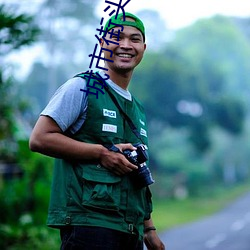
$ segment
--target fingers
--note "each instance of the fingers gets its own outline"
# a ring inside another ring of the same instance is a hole
[[[129,150],[133,151],[136,150],[136,146],[135,148],[131,143],[128,143],[124,144],[116,144],[115,146],[120,149],[121,152],[123,152],[123,151],[128,149]]]
[[[113,160],[110,166],[111,166],[111,170],[116,173],[120,175],[122,175],[130,172],[134,170],[138,169],[138,167],[129,162],[124,155],[120,154],[114,153],[116,155],[112,156],[115,157],[111,160]]]
[[[129,162],[123,154],[118,153],[107,150],[105,150],[105,153],[103,153],[100,159],[100,164],[114,173],[118,175],[123,175],[139,168],[135,165]],[[131,145],[133,144],[119,144],[114,146],[117,146],[122,151],[126,149],[129,149],[134,150],[134,147]]]

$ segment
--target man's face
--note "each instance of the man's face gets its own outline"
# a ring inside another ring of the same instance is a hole
[[[119,42],[117,36],[110,38],[108,32],[106,38],[115,42],[119,43],[119,45],[110,43],[108,46],[102,39],[101,47],[105,49],[111,50],[113,53],[112,57],[110,57],[110,52],[104,50],[104,54],[105,58],[113,60],[115,62],[106,62],[106,66],[113,71],[123,73],[131,71],[139,64],[143,56],[144,52],[146,48],[146,44],[144,43],[142,33],[136,28],[129,26],[122,26],[124,27],[123,31],[120,31]],[[118,33],[119,27],[114,27],[114,33]]]

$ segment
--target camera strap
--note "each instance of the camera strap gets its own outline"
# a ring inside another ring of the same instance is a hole
[[[118,102],[116,98],[110,90],[108,86],[104,86],[104,87],[106,91],[109,95],[114,103],[117,107],[119,111],[124,118],[127,122],[132,131],[140,141],[144,144],[142,140],[139,132],[129,116],[125,113]]]
[[[105,83],[97,78],[95,79],[100,82],[104,87],[106,91],[109,95],[116,106],[121,114],[128,124],[132,131],[139,140],[144,144],[144,142],[143,142],[139,132],[129,116],[124,112],[117,100],[113,93],[110,90],[109,86]],[[80,77],[85,79],[85,75],[90,75],[89,71],[82,73],[76,75],[75,77]],[[94,72],[93,74],[92,72],[92,76],[95,76]]]

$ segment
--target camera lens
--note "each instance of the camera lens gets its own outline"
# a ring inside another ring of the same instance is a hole
[[[145,165],[139,168],[138,171],[138,186],[141,187],[145,187],[150,185],[154,183],[155,182],[152,177],[152,175],[149,169],[146,165],[145,163]]]
[[[138,143],[138,144],[133,145],[138,149],[133,151],[129,150],[124,150],[123,153],[128,160],[132,163],[138,166],[138,169],[131,172],[131,178],[133,178],[133,181],[138,188],[142,188],[152,184],[154,181],[153,179],[150,171],[146,164],[146,162],[148,159],[147,146],[143,144]]]

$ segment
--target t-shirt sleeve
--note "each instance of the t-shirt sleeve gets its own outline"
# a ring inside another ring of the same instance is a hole
[[[69,80],[60,87],[57,90],[45,108],[41,113],[41,115],[48,116],[52,118],[56,122],[63,132],[69,129],[73,133],[77,132],[85,121],[86,115],[87,103],[87,99],[86,92],[80,90],[86,89],[86,81],[80,77],[76,77]]]

